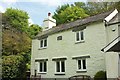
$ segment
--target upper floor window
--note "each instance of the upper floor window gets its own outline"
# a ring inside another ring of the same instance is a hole
[[[60,40],[62,40],[62,36],[58,36],[57,38],[58,42]]]
[[[47,46],[47,38],[40,40],[40,48],[46,48]]]
[[[83,30],[81,31],[77,31],[76,34],[76,42],[79,42],[84,41],[84,31]]]

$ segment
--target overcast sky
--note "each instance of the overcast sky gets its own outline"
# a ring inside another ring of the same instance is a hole
[[[41,26],[42,26],[43,20],[47,17],[47,13],[50,12],[51,12],[53,15],[58,6],[62,5],[67,3],[70,4],[74,2],[79,2],[77,1],[81,2],[85,2],[87,0],[0,0],[0,12],[5,12],[6,8],[8,8],[12,7],[13,8],[17,8],[25,11],[29,14],[30,20],[29,20],[31,23],[38,24]]]

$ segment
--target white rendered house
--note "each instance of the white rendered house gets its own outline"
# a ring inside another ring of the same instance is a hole
[[[110,12],[103,13],[93,16],[87,18],[64,24],[63,24],[56,26],[56,22],[50,15],[50,13],[49,12],[48,18],[44,20],[44,26],[46,27],[43,32],[39,33],[32,41],[32,48],[31,67],[31,75],[37,75],[42,77],[40,78],[68,78],[75,75],[88,75],[92,77],[93,78],[96,73],[97,72],[101,70],[106,71],[106,54],[100,50],[105,46],[106,46],[107,39],[106,34],[106,28],[104,25],[104,19],[112,13],[114,11],[108,11]]]

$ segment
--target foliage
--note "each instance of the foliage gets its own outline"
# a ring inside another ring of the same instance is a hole
[[[95,74],[94,79],[95,80],[107,80],[106,76],[106,72],[104,71],[99,71]]]
[[[89,15],[85,14],[85,13],[83,9],[76,6],[69,6],[71,7],[67,6],[68,7],[64,9],[66,10],[59,11],[59,13],[58,14],[54,13],[56,14],[52,17],[56,19],[57,23],[58,24],[67,23],[68,22],[75,21],[75,20],[87,17]],[[60,8],[60,10],[61,10],[61,9]],[[57,9],[57,11],[58,11],[58,10]]]
[[[27,32],[31,38],[35,37],[41,30],[42,32],[42,29],[39,25],[35,24],[31,24],[33,25],[29,25],[31,26],[29,27]]]
[[[21,54],[23,52],[30,52],[31,46],[31,39],[27,36],[28,35],[23,32],[17,31],[19,30],[12,28],[8,28],[10,29],[3,29],[3,39],[2,37],[3,41],[2,43],[3,51],[3,55],[7,55],[6,56],[10,55],[14,55]]]
[[[86,8],[85,9],[87,14],[91,16],[91,15],[95,15],[101,13],[108,11],[112,9],[115,9],[115,5],[114,7],[115,3],[113,2],[89,2],[86,4]]]
[[[55,14],[54,12],[53,18],[56,19],[57,23],[57,25],[60,24],[66,23],[71,21],[75,21],[75,20],[84,18],[90,16],[105,12],[116,8],[117,7],[118,8],[120,4],[118,1],[118,3],[114,2],[86,2],[88,3],[80,2],[74,2],[74,3],[70,5],[66,4],[68,5],[62,5],[62,6],[57,8]],[[77,15],[76,13],[77,10]]]
[[[27,13],[25,11],[17,9],[9,8],[8,8],[5,13],[4,16],[5,14],[6,19],[6,23],[17,29],[21,30],[25,32],[27,31],[28,25],[28,21],[29,17]]]
[[[118,10],[120,13],[120,1],[118,2],[117,3],[116,1],[115,6]]]
[[[5,13],[4,13],[2,17],[4,18],[2,19],[4,24],[3,28],[2,37],[2,48],[3,46],[2,52],[2,56],[3,64],[2,68],[3,74],[2,73],[3,78],[9,78],[9,80],[11,80],[11,78],[25,78],[26,72],[26,70],[30,69],[30,65],[31,51],[31,37],[37,35],[37,33],[42,29],[36,24],[34,24],[29,27],[28,22],[28,18],[29,18],[27,13],[21,10],[16,9],[8,8]]]
[[[67,8],[70,7],[69,4],[64,4],[66,5],[58,6],[58,9],[57,7],[56,12],[57,14],[62,12],[63,11]]]
[[[13,78],[17,78],[15,77],[19,78],[23,76],[20,75],[23,74],[24,70],[25,72],[25,67],[24,69],[25,65],[23,65],[24,61],[23,62],[23,57],[18,55],[11,55],[9,56],[3,56],[3,61],[2,59],[3,62],[2,67],[3,65],[2,72],[2,78],[9,78],[7,79]],[[24,68],[22,70],[22,72],[20,68]]]

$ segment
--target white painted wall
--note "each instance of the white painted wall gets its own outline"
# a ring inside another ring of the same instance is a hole
[[[117,78],[118,76],[118,59],[119,61],[118,53],[108,52],[110,53],[106,53],[106,66],[107,76],[108,80],[111,78]]]
[[[118,68],[118,75],[120,78],[120,51],[119,53],[119,57]]]
[[[48,47],[45,49],[43,49],[39,50],[39,40],[36,40],[36,39],[32,41],[32,50],[31,67],[31,75],[34,75],[35,65],[35,58],[44,58],[48,57],[48,70],[47,74],[36,74],[42,76],[42,78],[67,78],[71,76],[78,75],[90,75],[92,78],[96,73],[97,72],[101,70],[105,70],[105,55],[101,50],[106,44],[105,32],[105,28],[103,23],[94,23],[92,24],[87,26],[87,28],[85,30],[85,41],[86,42],[82,43],[75,44],[75,33],[71,31],[73,30],[69,30],[62,32],[57,33],[48,36]],[[53,57],[60,57],[62,56],[67,56],[66,65],[66,70],[65,75],[54,75],[55,71],[55,62],[53,61],[52,60]],[[76,71],[77,67],[76,60],[74,60],[73,61],[72,56],[88,55],[89,53],[90,57],[90,58],[87,59],[87,72],[81,72],[77,73]],[[62,36],[62,40],[61,41],[57,41],[57,37],[59,36]]]
[[[117,78],[118,76],[118,70],[119,72],[118,67],[118,62],[119,64],[118,60],[119,62],[119,57],[118,53],[114,52],[107,52],[106,55],[106,64],[107,76],[108,80],[110,78]],[[117,32],[119,32],[118,29],[118,24],[114,24],[116,25],[106,26],[106,45],[113,41],[116,37],[117,38],[119,33]],[[118,20],[118,18],[116,17],[111,21],[113,22],[117,22]]]

